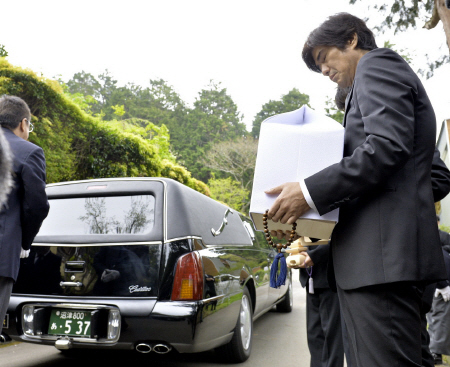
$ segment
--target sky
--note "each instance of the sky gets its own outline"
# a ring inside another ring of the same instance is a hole
[[[329,79],[307,69],[301,58],[301,50],[307,35],[330,15],[344,11],[368,19],[367,25],[372,28],[380,23],[381,15],[367,7],[370,2],[363,0],[352,6],[345,0],[130,0],[126,1],[106,0],[16,0],[1,3],[0,40],[9,54],[8,61],[14,65],[29,69],[48,78],[60,78],[66,82],[76,73],[82,71],[98,76],[107,69],[120,86],[131,82],[145,87],[149,86],[149,80],[162,78],[167,81],[190,107],[201,90],[207,88],[211,79],[222,84],[237,105],[249,130],[254,117],[269,100],[278,100],[294,88],[310,96],[310,106],[322,112],[326,100],[334,96],[336,87]],[[425,53],[436,54],[447,52],[442,24],[432,31],[421,29],[420,21],[418,29],[395,35],[388,33],[376,35],[378,46],[382,46],[387,40],[394,44],[397,50],[404,49],[412,56],[416,65],[423,67]],[[450,117],[450,94],[448,88],[450,77],[450,68],[448,64],[432,78],[423,82],[432,102],[439,122]]]

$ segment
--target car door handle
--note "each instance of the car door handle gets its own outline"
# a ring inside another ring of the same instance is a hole
[[[64,271],[67,273],[80,272],[84,272],[85,270],[85,261],[67,261],[65,265],[65,267]]]

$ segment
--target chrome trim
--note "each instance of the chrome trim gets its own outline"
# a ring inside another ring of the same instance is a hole
[[[217,296],[201,300],[200,303],[203,304],[207,304],[211,302],[219,300],[225,297],[225,295],[221,295]]]
[[[183,240],[187,239],[198,240],[202,240],[202,237],[196,236],[184,236],[186,237],[181,237],[169,239],[164,243],[168,243]]]
[[[37,306],[41,307],[48,306],[54,308],[59,308],[80,309],[94,309],[92,310],[99,309],[117,309],[117,307],[113,307],[109,305],[99,304],[89,304],[67,303],[59,303],[55,304],[49,303],[41,304],[43,303],[38,303],[34,304],[28,304],[26,305]]]
[[[256,238],[254,231],[250,224],[250,223],[241,220],[241,221],[246,229],[248,234],[252,241],[254,241]]]
[[[60,350],[67,350],[71,348],[72,348],[72,341],[70,338],[66,337],[62,337],[62,338],[57,339],[55,343],[55,348],[59,349]]]
[[[149,344],[145,343],[141,343],[137,345],[136,344],[135,350],[140,353],[145,353],[143,354],[150,353],[152,350],[152,346]]]
[[[95,182],[101,182],[105,181],[109,182],[114,181],[151,181],[166,182],[159,178],[137,177],[125,177],[123,178],[107,178],[91,179],[85,180],[71,181],[67,181],[56,183],[47,184],[46,187],[62,186],[67,185],[86,183]]]
[[[167,205],[168,207],[167,198],[167,183],[164,181],[160,180],[158,181],[162,182],[164,187],[163,193],[163,241],[166,242],[167,240],[168,235],[168,231],[167,226],[168,226],[167,213]]]
[[[158,354],[165,354],[169,353],[172,349],[173,348],[169,345],[163,344],[157,344],[153,346],[153,351]]]
[[[219,229],[215,230],[213,229],[215,228],[211,228],[211,232],[214,237],[219,236],[222,232],[227,224],[228,224],[227,217],[229,213],[233,214],[233,213],[230,208],[227,208],[225,212],[221,223]]]
[[[110,344],[115,343],[119,340],[120,336],[120,329],[116,339],[110,339],[103,338],[99,340],[93,338],[75,337],[71,336],[51,335],[48,334],[44,335],[29,335],[24,333],[19,337],[23,340],[41,340],[54,341],[66,339],[72,342],[81,343]],[[114,306],[101,304],[82,304],[72,303],[74,304],[66,303],[28,303],[27,306],[38,307],[63,308],[73,309],[94,310],[99,309],[114,310],[118,310],[120,316],[120,309]],[[22,310],[19,312],[23,322]]]
[[[61,281],[60,284],[61,287],[82,287],[83,285],[83,283],[79,282],[67,282]]]
[[[134,245],[161,245],[164,243],[161,241],[149,241],[147,242],[122,242],[106,243],[102,242],[96,243],[39,243],[33,243],[33,246],[47,246],[54,247],[52,246],[65,247],[79,247],[102,246],[111,246]]]
[[[116,343],[118,339],[114,340],[109,340],[105,339],[99,340],[91,338],[74,337],[70,337],[71,341],[76,342],[102,344],[107,344]],[[33,340],[37,340],[56,341],[62,338],[60,335],[55,336],[43,335],[32,335],[22,334],[20,339],[26,340],[28,339]]]
[[[133,245],[162,245],[164,241],[150,241],[146,242],[125,242],[103,243],[81,243],[77,244],[67,243],[33,243],[33,246],[47,246],[54,247],[52,246],[67,247],[76,247],[99,246],[110,246]],[[186,236],[182,237],[168,239],[164,242],[167,243],[188,239],[199,240],[203,241],[203,238],[199,236]],[[219,245],[222,246],[224,245]]]
[[[163,204],[163,238],[165,243],[167,240],[167,182],[159,178],[133,177],[126,178],[108,178],[94,179],[74,181],[70,181],[55,183],[50,184],[46,185],[47,187],[62,186],[67,185],[87,183],[104,182],[134,181],[149,181],[160,182],[164,185],[163,193],[164,191]],[[48,244],[43,244],[40,246],[45,246]]]

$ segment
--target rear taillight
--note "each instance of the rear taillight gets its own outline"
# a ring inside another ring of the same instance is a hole
[[[182,300],[201,300],[203,297],[203,268],[201,258],[197,252],[193,252],[182,256],[178,259],[176,267],[173,287],[172,292],[171,300],[175,301]]]

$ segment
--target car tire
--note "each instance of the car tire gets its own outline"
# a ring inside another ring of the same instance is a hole
[[[285,295],[283,300],[276,305],[276,310],[279,312],[288,313],[292,311],[293,307],[293,295],[292,278],[289,278],[288,290],[287,291]]]
[[[232,363],[240,363],[245,361],[250,357],[252,345],[253,321],[253,312],[250,294],[247,288],[245,286],[243,293],[238,320],[234,329],[233,336],[230,342],[216,349],[220,356]]]

